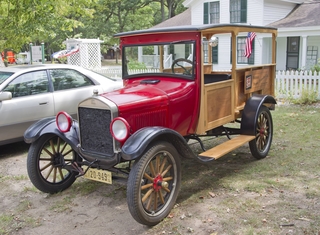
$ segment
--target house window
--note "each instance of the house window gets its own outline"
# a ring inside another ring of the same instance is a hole
[[[215,24],[220,23],[220,2],[218,1],[214,1],[216,2],[205,2],[204,5],[204,24]]]
[[[230,0],[230,23],[247,23],[247,0]]]
[[[209,41],[206,39],[204,39],[203,42],[203,54],[204,58],[203,59],[204,63],[209,63],[209,50],[211,49],[211,55],[212,61],[211,59],[212,64],[218,64],[218,45],[212,46],[209,45]]]
[[[254,44],[255,40],[253,40],[252,45],[252,52],[249,58],[245,57],[244,54],[245,54],[246,40],[247,37],[238,37],[237,40],[237,63],[240,64],[254,64]]]
[[[208,63],[209,61],[209,43],[207,39],[205,37],[203,40],[203,57],[204,55],[203,61],[204,63]]]
[[[318,47],[316,46],[308,46],[307,48],[307,52],[306,65],[307,69],[309,69],[315,65],[317,64],[318,52]]]

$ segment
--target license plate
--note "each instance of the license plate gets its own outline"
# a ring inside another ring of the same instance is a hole
[[[93,168],[89,168],[85,175],[84,174],[84,178],[101,182],[109,184],[112,184],[112,173],[110,171],[98,169]],[[86,170],[85,168],[84,170]]]

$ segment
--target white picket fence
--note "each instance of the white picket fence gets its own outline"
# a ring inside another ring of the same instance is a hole
[[[304,71],[277,71],[276,75],[275,86],[275,93],[277,98],[292,98],[296,99],[300,97],[303,92],[309,92],[309,94],[314,91],[317,95],[317,99],[320,100],[320,72]]]
[[[275,88],[275,94],[277,98],[295,98],[295,99],[300,97],[303,91],[316,92],[319,101],[320,99],[320,72],[316,73],[312,73],[311,71],[276,71]],[[121,73],[121,68],[109,69],[100,68],[100,69],[93,70],[97,72],[113,78],[121,78],[122,74]],[[130,70],[130,74],[143,72],[140,70]],[[154,73],[156,70],[151,69],[147,72]],[[143,71],[144,73],[147,71]]]

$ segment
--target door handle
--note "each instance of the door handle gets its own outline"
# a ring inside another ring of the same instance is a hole
[[[38,104],[40,105],[45,105],[49,102],[42,102],[40,103]]]

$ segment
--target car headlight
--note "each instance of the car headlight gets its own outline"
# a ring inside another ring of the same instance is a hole
[[[72,123],[72,117],[67,113],[63,111],[60,111],[56,116],[56,124],[59,130],[64,133],[70,131],[70,130]]]
[[[111,122],[110,127],[111,133],[114,138],[119,141],[122,142],[129,136],[130,128],[130,127],[128,123],[124,118],[118,117]]]

